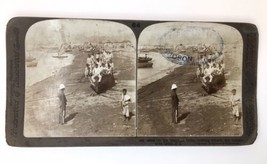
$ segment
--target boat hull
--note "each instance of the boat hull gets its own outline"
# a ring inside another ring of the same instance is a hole
[[[111,88],[114,86],[115,86],[115,80],[113,74],[106,74],[102,75],[101,83],[100,81],[99,83],[97,78],[94,83],[90,77],[89,79],[91,88],[98,94],[102,93]]]
[[[208,79],[207,82],[204,82],[202,78],[201,80],[202,84],[202,88],[209,94],[215,93],[226,85],[226,83],[225,76],[223,75],[214,75],[211,83]]]
[[[69,56],[65,55],[54,55],[51,57],[56,58],[67,58]]]
[[[38,63],[37,61],[33,61],[31,62],[27,62],[26,65],[28,67],[36,67]]]
[[[138,68],[152,68],[153,64],[152,62],[148,62],[144,63],[138,63]]]

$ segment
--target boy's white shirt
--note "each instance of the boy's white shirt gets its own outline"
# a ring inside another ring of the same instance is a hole
[[[238,105],[237,104],[238,99],[236,98],[237,96],[232,94],[231,97],[231,102],[232,106]]]
[[[127,95],[123,95],[122,93],[122,103],[126,105],[128,104],[131,98],[130,96],[126,94]]]

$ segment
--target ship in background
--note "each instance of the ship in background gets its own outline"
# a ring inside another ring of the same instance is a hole
[[[145,57],[138,57],[138,68],[152,68],[153,64],[152,59],[151,57],[147,57],[147,54],[145,54]]]

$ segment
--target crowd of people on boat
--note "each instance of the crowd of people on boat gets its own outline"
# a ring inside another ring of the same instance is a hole
[[[113,74],[114,65],[113,60],[113,56],[112,52],[108,51],[104,49],[102,49],[97,52],[92,53],[88,53],[88,56],[86,60],[86,65],[84,73],[84,77],[87,78],[91,78],[91,79],[94,83],[97,79],[99,83],[100,82],[101,82],[103,74]]]
[[[197,78],[202,78],[202,79],[206,84],[207,80],[212,83],[213,76],[216,75],[223,75],[224,73],[225,67],[223,54],[221,52],[217,52],[217,50],[215,53],[203,54],[201,54],[198,58],[198,65],[196,73]]]

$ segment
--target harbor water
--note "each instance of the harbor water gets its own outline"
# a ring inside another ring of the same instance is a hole
[[[24,66],[26,67],[26,71],[25,73],[26,79],[25,84],[26,82],[26,87],[30,86],[51,76],[52,76],[58,72],[61,68],[66,66],[72,64],[74,57],[74,55],[70,54],[63,54],[69,56],[65,58],[54,58],[53,55],[57,55],[57,53],[53,52],[40,52],[34,51],[36,52],[31,52],[31,56],[37,59],[35,60],[38,62],[36,67],[30,67]]]
[[[169,73],[173,71],[175,68],[180,66],[180,65],[173,63],[169,61],[165,58],[159,53],[155,52],[151,52],[146,54],[150,57],[152,58],[153,65],[152,68],[138,68],[137,84],[137,88],[139,89],[144,86],[149,84],[164,77],[165,76]],[[144,56],[142,53],[140,56]]]

